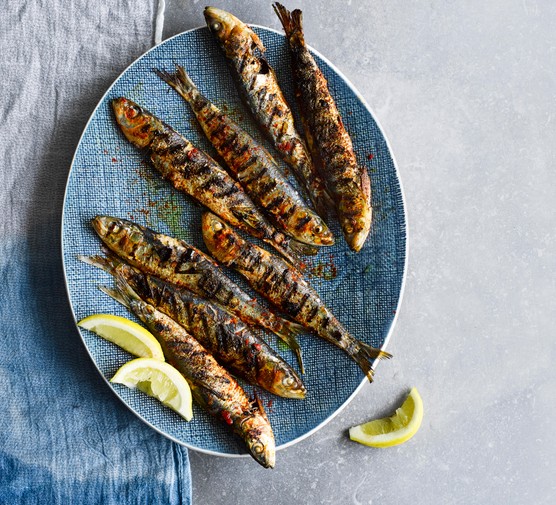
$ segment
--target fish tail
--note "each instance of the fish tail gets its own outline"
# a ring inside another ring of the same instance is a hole
[[[114,270],[115,266],[114,262],[111,258],[98,255],[87,256],[83,255],[78,255],[77,259],[87,264],[94,266],[103,270],[108,273],[112,274]]]
[[[374,372],[372,366],[375,359],[388,359],[392,357],[391,354],[366,344],[358,340],[355,352],[351,355],[358,365],[368,378],[369,382],[373,382]]]
[[[177,64],[176,65],[176,74],[171,74],[167,71],[154,68],[153,71],[157,75],[165,82],[175,90],[186,100],[191,100],[193,92],[197,91],[197,88],[183,67]]]
[[[278,2],[274,2],[273,8],[283,26],[286,36],[291,41],[289,42],[295,41],[303,45],[305,44],[304,40],[302,22],[302,11],[296,8],[292,13],[284,6]]]
[[[109,296],[137,314],[137,305],[143,303],[144,303],[137,293],[132,288],[124,277],[118,273],[114,273],[115,281],[115,288],[110,288],[106,286],[99,286],[100,290]]]
[[[275,330],[274,333],[294,352],[301,371],[304,375],[305,371],[302,356],[302,351],[296,337],[305,331],[305,327],[287,320],[282,320],[283,325],[279,330]]]
[[[376,359],[388,359],[393,358],[391,354],[385,351],[378,349],[367,344],[363,342],[359,341],[359,345],[364,349],[371,358]]]

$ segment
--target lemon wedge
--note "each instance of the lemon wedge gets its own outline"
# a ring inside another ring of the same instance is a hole
[[[389,447],[401,444],[413,437],[418,430],[421,424],[423,416],[423,405],[422,400],[416,388],[412,388],[409,394],[399,409],[390,417],[375,420],[350,428],[349,433],[350,439],[365,445],[373,447]]]
[[[189,422],[193,417],[191,391],[188,383],[178,370],[169,364],[152,358],[137,358],[126,363],[119,369],[111,380],[112,383],[122,384],[132,389],[136,388],[149,395],[159,400],[165,405],[175,411]]]
[[[97,334],[107,340],[119,346],[123,349],[132,354],[139,357],[153,358],[159,360],[164,361],[164,356],[160,344],[152,334],[143,327],[136,323],[123,317],[106,314],[96,314],[87,317],[78,322],[78,326],[91,331]]]

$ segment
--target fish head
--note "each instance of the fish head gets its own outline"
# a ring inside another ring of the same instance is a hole
[[[110,249],[118,254],[118,250],[133,248],[133,242],[139,240],[142,235],[139,226],[132,222],[124,219],[102,215],[98,215],[92,219],[91,223],[95,231],[106,246]]]
[[[294,226],[299,234],[296,239],[307,244],[319,246],[329,246],[334,245],[335,241],[332,233],[324,221],[315,213],[311,211],[304,211],[305,213],[299,218],[299,224],[305,223],[302,227],[298,226]]]
[[[237,256],[239,249],[239,238],[227,224],[217,216],[210,212],[205,212],[202,217],[202,233],[204,242],[209,251],[214,258],[225,265],[229,264]]]
[[[363,216],[351,217],[346,216],[341,221],[342,228],[346,241],[351,249],[357,252],[361,250],[370,231],[371,221],[370,217]]]
[[[269,363],[265,365],[258,375],[265,384],[269,384],[271,392],[281,397],[295,399],[304,399],[306,395],[306,388],[305,386],[294,370],[280,362],[272,363],[269,359]]]
[[[242,420],[240,429],[242,437],[245,442],[250,453],[255,460],[265,468],[273,468],[275,465],[275,440],[271,426],[265,414],[257,409],[252,415]]]
[[[214,7],[206,7],[204,11],[205,20],[209,29],[218,41],[229,57],[238,56],[243,52],[250,50],[254,45],[264,52],[265,49],[258,36],[243,22],[228,12]]]
[[[120,97],[112,100],[111,104],[118,124],[127,139],[135,145],[140,148],[146,147],[152,140],[155,129],[154,127],[156,120],[153,115],[148,112],[138,104],[124,97]]]

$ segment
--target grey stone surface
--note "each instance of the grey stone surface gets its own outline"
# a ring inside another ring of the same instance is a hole
[[[248,459],[226,459],[190,452],[195,505],[270,504],[492,504],[555,503],[556,416],[554,359],[556,272],[556,205],[556,3],[546,0],[507,0],[475,1],[332,0],[287,2],[287,6],[304,8],[307,41],[339,67],[365,97],[383,126],[397,160],[406,197],[409,226],[409,270],[400,314],[389,348],[396,358],[379,366],[375,384],[367,385],[341,414],[309,439],[278,453],[276,470],[264,470]],[[345,433],[350,426],[390,412],[411,386],[418,386],[426,408],[421,431],[410,442],[396,448],[376,450],[350,442]],[[203,3],[168,0],[164,37],[201,25]],[[241,2],[237,0],[217,2],[248,22],[280,28],[268,1]]]

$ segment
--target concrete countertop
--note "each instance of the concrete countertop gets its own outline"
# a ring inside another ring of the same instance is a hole
[[[375,383],[366,385],[343,413],[311,437],[277,454],[277,468],[265,471],[249,459],[218,458],[190,451],[193,481],[193,497],[195,505],[270,504],[492,504],[555,503],[556,481],[553,476],[556,459],[554,344],[556,247],[554,202],[556,194],[556,2],[531,0],[453,1],[351,0],[301,1],[285,3],[288,7],[304,9],[306,40],[339,67],[370,104],[393,148],[405,191],[409,231],[409,266],[404,300],[388,350],[396,357],[378,366]],[[412,385],[420,390],[425,406],[425,417],[420,432],[407,444],[389,449],[372,449],[351,442],[346,435],[348,427],[392,412]],[[167,0],[164,38],[203,24],[203,2]],[[219,1],[214,4],[232,12],[245,21],[281,29],[269,1]]]

